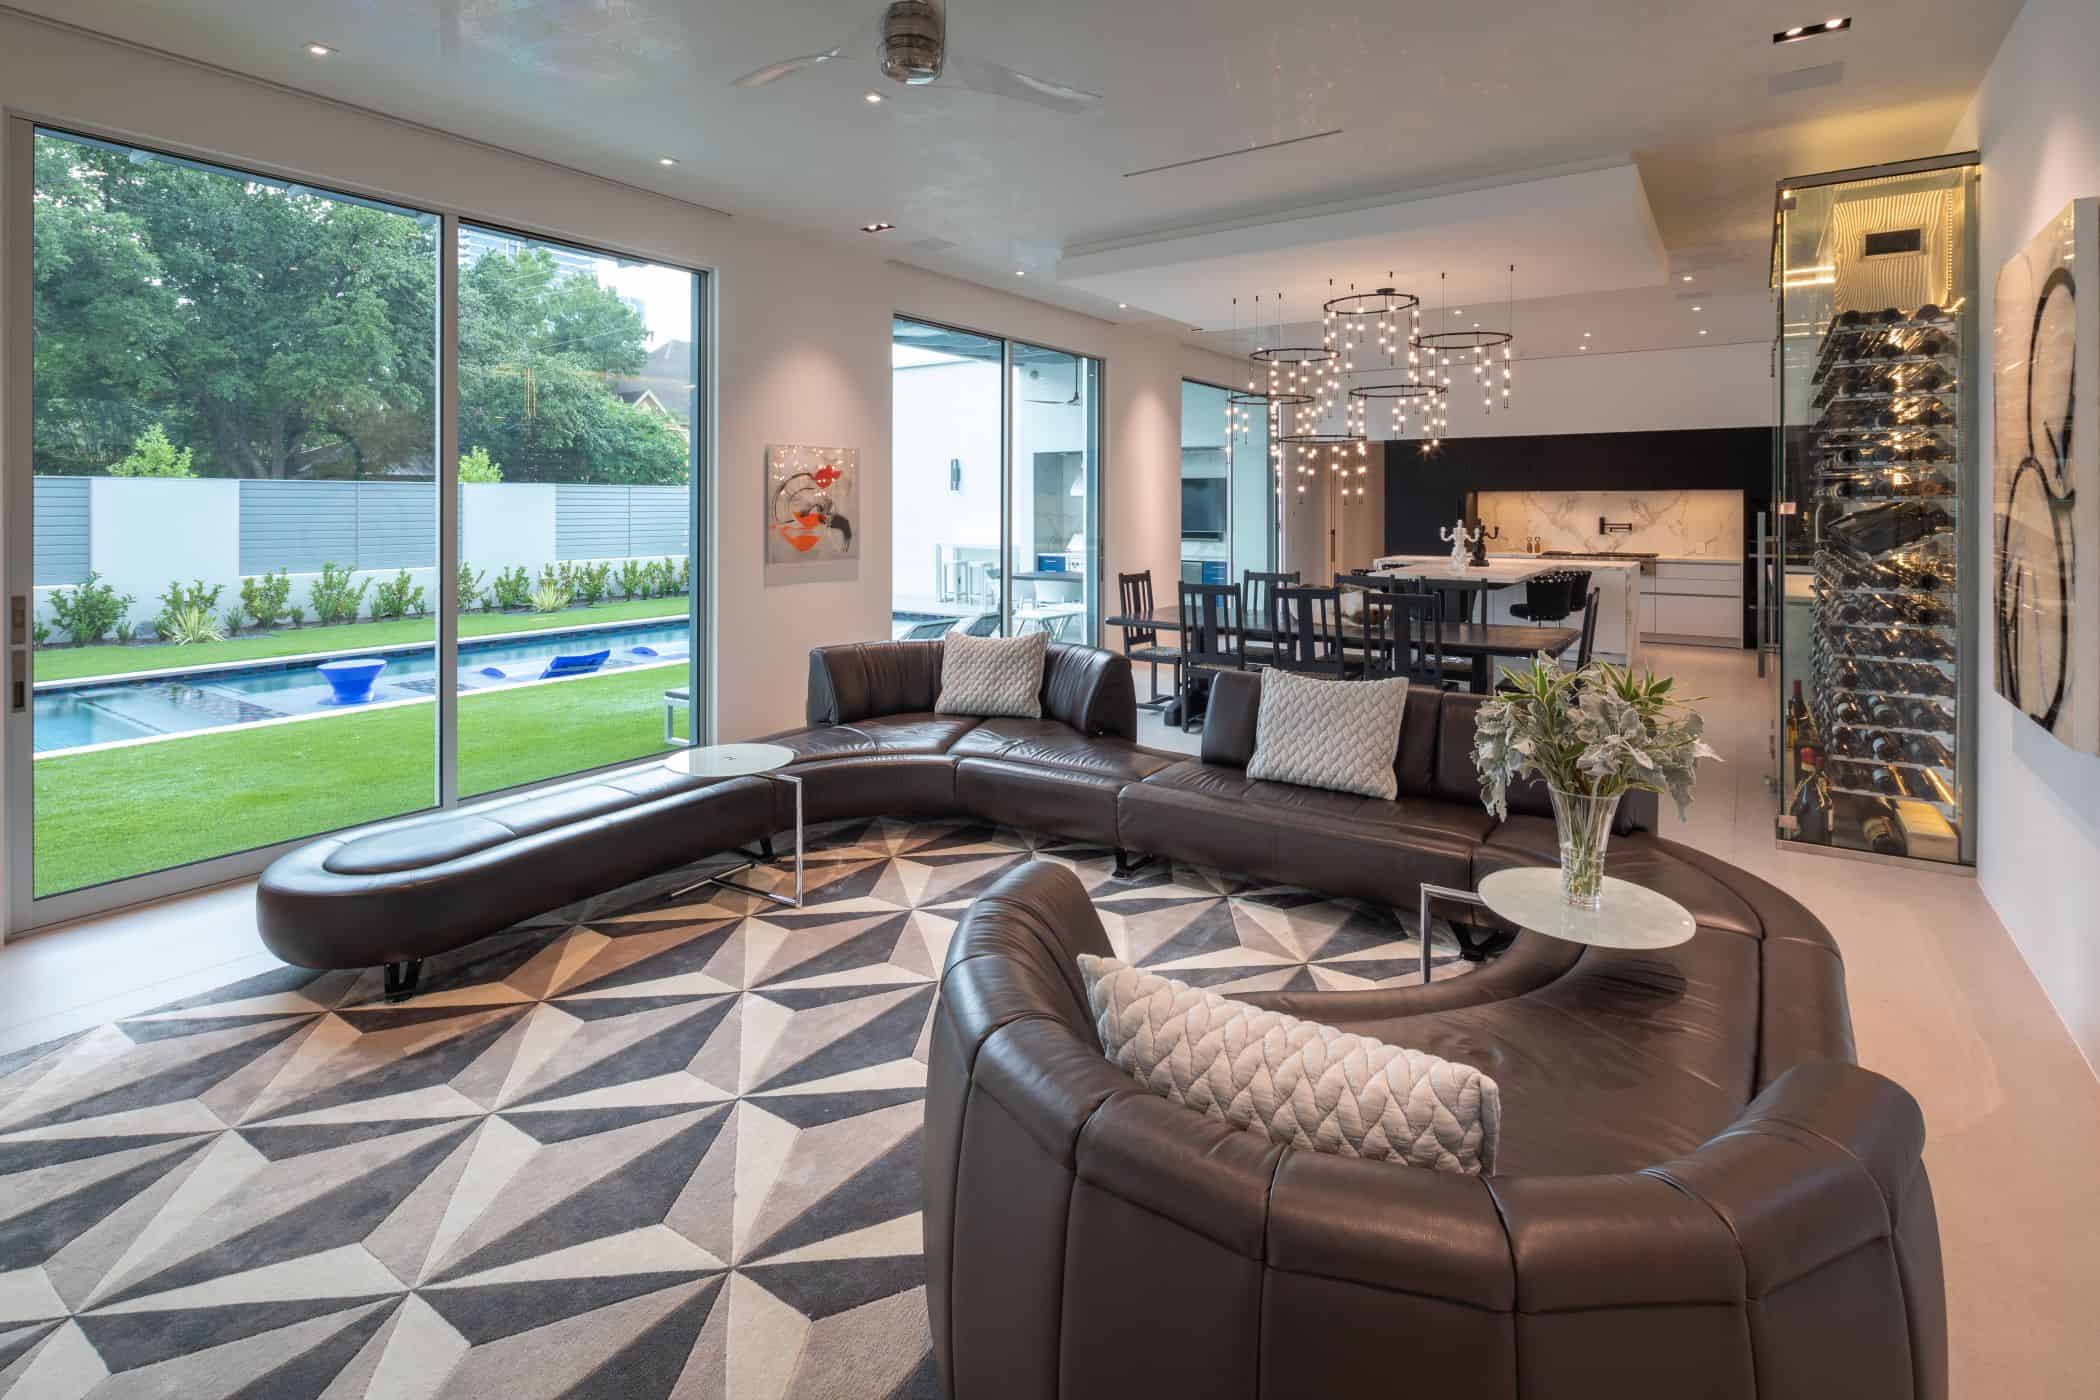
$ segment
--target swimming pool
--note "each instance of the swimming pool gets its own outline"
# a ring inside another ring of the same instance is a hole
[[[39,689],[34,700],[34,749],[39,754],[123,740],[181,733],[331,710],[331,689],[317,668],[320,659],[344,659],[350,655],[385,656],[388,663],[372,689],[371,703],[434,697],[437,671],[434,645],[407,650],[382,650],[247,667],[215,668],[131,680],[71,683],[62,688]],[[463,693],[535,680],[541,668],[556,657],[611,650],[600,672],[685,658],[690,654],[689,627],[683,622],[620,625],[461,642],[458,686]]]

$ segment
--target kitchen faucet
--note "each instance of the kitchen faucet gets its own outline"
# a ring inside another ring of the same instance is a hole
[[[1611,522],[1605,517],[1600,514],[1599,523],[1599,533],[1605,535],[1616,533],[1631,533],[1635,526],[1630,522]]]

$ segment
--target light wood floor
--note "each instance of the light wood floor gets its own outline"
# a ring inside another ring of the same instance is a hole
[[[1722,763],[1707,765],[1689,821],[1665,816],[1665,833],[1742,866],[1787,889],[1826,922],[1843,947],[1862,1063],[1903,1083],[1923,1104],[1947,1267],[1955,1396],[2018,1400],[2094,1395],[2100,1367],[2100,1249],[2091,1240],[2100,1204],[2100,1087],[1970,876],[1918,868],[1879,866],[1777,849],[1772,836],[1773,797],[1766,785],[1772,692],[1747,653],[1657,646],[1647,659],[1699,697]],[[273,967],[254,937],[250,886],[238,885],[90,921],[0,949],[0,1054]],[[1165,730],[1148,714],[1142,722],[1146,742],[1193,752],[1198,737]]]

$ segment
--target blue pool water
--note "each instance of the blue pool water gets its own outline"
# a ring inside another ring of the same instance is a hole
[[[39,691],[34,700],[34,748],[39,753],[128,739],[185,732],[333,709],[330,687],[311,661],[243,669],[200,670],[179,675]],[[600,672],[688,657],[690,647],[686,622],[617,626],[461,644],[458,687],[464,692],[531,681],[554,656],[612,651]],[[372,702],[433,697],[436,671],[434,647],[408,652],[378,652],[389,662],[372,689]],[[500,676],[485,675],[484,668],[500,668]]]

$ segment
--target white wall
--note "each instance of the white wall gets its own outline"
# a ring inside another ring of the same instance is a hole
[[[716,498],[716,730],[721,739],[743,738],[800,722],[809,646],[888,635],[890,548],[890,319],[896,312],[1101,357],[1105,362],[1104,573],[1150,567],[1158,579],[1173,579],[1178,565],[1179,384],[1184,375],[1231,383],[1237,362],[1156,335],[880,260],[880,243],[849,229],[831,241],[752,219],[732,217],[343,107],[0,13],[0,103],[15,112],[291,173],[427,208],[448,208],[497,223],[713,270]],[[859,446],[863,465],[862,514],[869,523],[857,579],[767,586],[763,562],[763,447],[770,440]]]
[[[1684,349],[1612,353],[1586,353],[1519,359],[1510,407],[1484,415],[1477,401],[1454,386],[1450,438],[1771,426],[1775,407],[1769,341]]]
[[[1983,889],[2088,1060],[2100,1070],[2100,818],[2100,758],[2074,753],[2018,714],[1979,676],[1979,876]],[[2100,87],[2094,83],[2095,56],[2100,54],[2100,7],[2091,0],[2028,0],[1997,55],[1950,149],[1978,148],[1984,161],[1980,187],[1980,326],[1995,324],[1994,285],[2001,265],[2072,198],[2100,195]],[[1988,531],[1980,531],[1981,555],[1970,564],[1982,617],[1990,614]],[[1981,443],[1995,440],[1989,396],[1979,394]]]

